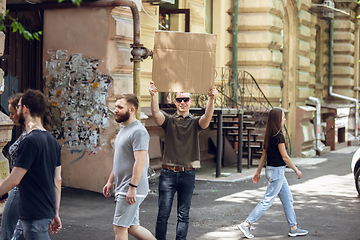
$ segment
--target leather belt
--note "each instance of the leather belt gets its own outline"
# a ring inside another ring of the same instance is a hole
[[[162,165],[162,168],[168,170],[170,170],[176,172],[190,171],[194,169],[194,168],[177,167],[171,166],[170,166]]]

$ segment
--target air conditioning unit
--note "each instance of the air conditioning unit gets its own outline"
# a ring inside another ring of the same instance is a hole
[[[175,4],[175,0],[143,0],[143,2],[145,2],[155,5],[171,4]]]

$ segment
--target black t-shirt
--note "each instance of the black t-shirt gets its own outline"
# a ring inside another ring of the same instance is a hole
[[[47,131],[33,130],[27,136],[21,143],[18,150],[17,155],[16,167],[23,168],[27,170],[19,185],[20,195],[20,201],[19,208],[20,214],[19,218],[27,221],[43,219],[53,219],[55,216],[55,197],[54,182],[55,168],[61,165],[61,149],[56,139]]]
[[[269,138],[267,154],[267,165],[275,167],[284,166],[286,165],[282,158],[282,157],[279,150],[278,145],[282,143],[285,143],[285,139],[283,134],[280,132],[276,133],[273,132]]]

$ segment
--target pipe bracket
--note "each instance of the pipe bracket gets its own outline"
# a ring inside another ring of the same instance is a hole
[[[132,62],[135,61],[142,61],[146,59],[150,56],[152,58],[154,53],[147,48],[142,45],[144,44],[140,44],[134,45],[136,44],[131,44],[130,47],[134,49],[131,51],[131,55],[134,57],[130,59]]]

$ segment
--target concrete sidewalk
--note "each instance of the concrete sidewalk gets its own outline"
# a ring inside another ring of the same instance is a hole
[[[240,173],[237,172],[237,164],[221,168],[221,176],[217,178],[215,174],[216,172],[216,168],[215,164],[212,166],[207,166],[196,170],[196,180],[205,181],[231,182],[241,181],[251,179],[255,173],[258,166],[259,159],[254,159],[253,165],[248,169],[246,165],[243,164],[242,172]],[[301,167],[306,166],[316,165],[327,161],[327,158],[322,157],[304,158],[291,158],[292,162],[301,169]],[[354,152],[360,147],[358,146],[350,146],[331,152],[332,153],[345,153],[343,154]],[[264,169],[261,173],[264,174]]]
[[[252,177],[256,170],[258,161],[254,160],[254,167],[247,169],[244,161],[242,173],[237,173],[236,165],[222,168],[223,177],[215,178],[216,166],[205,166],[197,171],[197,181],[192,203],[191,224],[187,239],[201,240],[242,239],[242,236],[236,226],[249,212],[261,198],[267,183],[265,177],[256,185],[249,181]],[[114,240],[112,221],[115,207],[114,198],[105,198],[102,194],[78,189],[63,188],[60,213],[63,225],[62,230],[50,239],[57,240],[75,240],[79,239],[96,240]],[[325,172],[332,177],[336,176],[341,178],[344,174],[342,169],[348,174],[352,153],[359,147],[347,147],[320,157],[310,158],[291,158],[302,172],[306,173],[300,181],[291,173],[288,178],[289,184],[300,184],[316,178]],[[158,206],[158,194],[157,196],[159,169],[149,182],[151,192],[142,204],[140,216],[142,225],[154,234]],[[324,203],[325,196],[318,197],[317,193],[309,198],[304,198],[302,194],[294,192],[297,203],[297,208],[310,211],[299,214],[300,223],[305,223],[305,217],[315,213],[320,215],[316,210],[304,204],[311,200],[321,204],[318,211],[324,209],[334,202],[333,198]],[[329,229],[322,226],[327,222],[315,222],[304,226],[313,233],[302,239],[319,239],[315,235],[319,230],[324,237]],[[255,224],[254,228],[259,239],[274,239],[275,234],[271,228],[263,224],[261,228]],[[168,239],[175,239],[176,217],[176,203],[174,203],[168,226]],[[275,238],[287,239],[287,224],[274,225],[278,228],[276,232],[285,233]],[[355,196],[356,191],[353,186],[353,181],[350,177],[351,184],[345,184]],[[338,158],[347,160],[343,168],[339,167]],[[263,217],[263,221],[272,221],[273,215],[269,214]],[[341,172],[339,176],[333,174],[334,168],[340,168]],[[275,213],[283,214],[280,206],[275,205],[272,209],[280,208]],[[224,201],[224,196],[233,200]],[[325,219],[330,219],[330,215],[326,215]],[[328,214],[327,210],[320,214]],[[129,240],[136,239],[129,236]],[[329,164],[319,164],[325,162]],[[335,207],[331,207],[332,212]],[[325,186],[330,185],[326,182]],[[241,195],[233,195],[241,193]]]
[[[216,167],[204,167],[196,170],[196,180],[208,181],[231,182],[241,181],[251,179],[255,173],[257,169],[258,165],[258,161],[257,159],[249,169],[243,163],[243,168],[241,173],[237,172],[237,164],[221,168],[221,176],[217,178],[215,173],[216,171]],[[326,161],[328,159],[326,158],[315,157],[317,158],[292,158],[293,163],[298,167],[310,165],[315,165]],[[264,172],[262,170],[262,175]]]
[[[221,176],[217,178],[216,175],[216,167],[215,163],[211,165],[202,166],[202,167],[196,170],[196,180],[199,181],[229,182],[234,182],[248,180],[252,178],[256,171],[258,166],[259,159],[253,159],[253,165],[248,169],[245,163],[246,159],[243,159],[242,171],[241,173],[237,172],[237,166],[236,164],[224,167],[221,168]],[[300,170],[302,166],[307,166],[316,165],[326,161],[328,158],[318,157],[312,158],[291,158],[294,164],[300,168]],[[355,152],[359,147],[348,147],[337,151],[333,151],[333,153],[339,152],[340,153]],[[149,179],[154,179],[159,177],[161,169],[157,169],[154,176]],[[264,175],[264,167],[261,174]],[[293,171],[290,168],[289,171]]]

